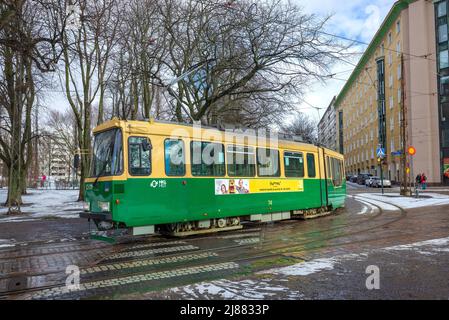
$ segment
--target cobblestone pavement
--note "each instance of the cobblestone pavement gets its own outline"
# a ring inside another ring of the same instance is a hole
[[[86,239],[86,228],[75,219],[65,220],[51,220],[47,231],[44,224],[34,227],[37,222],[21,222],[15,233],[8,229],[12,223],[0,224],[0,232],[6,231],[17,240],[14,247],[0,249],[0,299],[241,299],[382,298],[434,298],[447,299],[449,295],[447,276],[449,269],[449,205],[408,210],[383,211],[375,204],[369,205],[369,199],[361,202],[348,196],[346,208],[331,216],[305,221],[289,221],[267,224],[248,224],[244,230],[179,239],[157,236],[126,241],[113,245]],[[380,268],[380,290],[367,290],[365,283],[368,276],[365,269],[371,265]],[[72,288],[66,286],[66,267],[72,265],[79,267],[80,286]]]

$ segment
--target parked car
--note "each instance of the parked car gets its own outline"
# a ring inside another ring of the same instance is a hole
[[[355,183],[357,183],[357,180],[358,176],[356,175],[354,175],[350,177],[350,182]]]
[[[377,179],[373,180],[372,185],[372,187],[377,188],[381,188],[382,186],[381,180],[378,176]],[[383,179],[383,184],[384,188],[391,188],[392,186],[391,181],[387,179]]]
[[[376,180],[380,179],[380,178],[376,176],[371,176],[373,177],[368,177],[370,178],[366,179],[365,183],[366,187],[373,187],[373,181]]]
[[[373,176],[370,174],[359,174],[357,180],[357,184],[361,185],[365,185],[365,181],[369,178]]]

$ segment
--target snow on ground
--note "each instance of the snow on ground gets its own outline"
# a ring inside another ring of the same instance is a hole
[[[225,280],[225,279],[172,288],[167,290],[167,294],[173,293],[185,300],[204,299],[250,300],[275,299],[281,296],[285,299],[305,299],[304,294],[299,291],[292,290],[282,284],[292,280],[291,276],[306,276],[324,271],[330,271],[339,268],[342,263],[350,261],[365,262],[371,254],[376,253],[406,252],[408,250],[418,254],[427,255],[435,255],[444,252],[449,252],[449,236],[448,238],[436,239],[418,242],[405,245],[399,245],[371,250],[360,253],[347,254],[326,258],[321,258],[302,262],[291,266],[275,268],[255,273],[262,279]]]
[[[28,190],[29,194],[22,197],[24,204],[21,208],[23,214],[18,216],[7,216],[8,207],[0,207],[0,223],[5,222],[17,222],[32,221],[39,219],[50,217],[69,218],[79,218],[78,212],[82,210],[82,203],[77,202],[78,196],[78,190],[41,190],[32,189]],[[5,203],[7,196],[7,189],[0,189],[0,203]]]
[[[424,255],[433,255],[437,254],[441,252],[449,252],[449,247],[448,249],[449,242],[449,238],[440,238],[442,239],[437,239],[419,242],[411,244],[405,245],[394,246],[385,248],[385,250],[390,251],[414,251]]]
[[[15,240],[11,239],[11,240],[4,239],[0,239],[0,249],[5,248],[14,247],[15,245]]]
[[[388,211],[394,211],[399,209],[395,205],[400,207],[404,209],[411,209],[416,208],[436,206],[445,205],[449,205],[449,196],[435,193],[427,193],[420,198],[406,197],[400,196],[400,193],[388,193],[384,195],[376,193],[363,193],[353,196],[357,200],[365,200],[375,205],[380,206],[383,210]]]
[[[217,299],[240,300],[261,300],[276,296],[282,293],[286,295],[285,299],[296,299],[301,298],[302,295],[296,291],[292,291],[288,288],[278,285],[271,284],[272,279],[264,279],[259,281],[247,280],[238,281],[220,280],[210,282],[206,282],[180,287],[170,289],[169,292],[177,293],[182,295],[184,299],[205,299]]]
[[[374,250],[370,252],[366,252],[358,254],[349,254],[337,256],[329,258],[324,258],[307,261],[287,267],[277,268],[259,272],[258,274],[268,274],[290,276],[305,276],[325,270],[333,270],[338,263],[351,260],[357,259],[357,260],[366,258],[370,253],[377,252],[381,252],[402,251],[406,250],[425,255],[432,255],[444,252],[449,252],[449,238],[441,238],[404,245],[393,246]]]

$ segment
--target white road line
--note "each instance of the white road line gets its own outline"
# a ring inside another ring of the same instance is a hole
[[[94,281],[81,284],[78,290],[70,290],[65,286],[39,291],[33,294],[30,298],[33,299],[54,298],[63,294],[74,293],[109,287],[128,285],[145,281],[157,280],[185,276],[189,276],[195,274],[207,273],[217,271],[222,271],[232,269],[236,269],[240,266],[234,262],[223,263],[184,268],[171,270],[167,271],[143,274],[130,276],[104,280]]]
[[[200,248],[192,245],[189,245],[185,246],[181,246],[164,248],[160,248],[147,250],[133,251],[129,251],[115,254],[110,256],[102,261],[106,261],[121,258],[125,258],[136,257],[154,254],[161,253],[168,253],[184,251],[193,250],[199,249]]]
[[[98,269],[102,272],[107,271],[114,271],[141,267],[173,263],[190,261],[204,259],[219,256],[215,253],[209,253],[196,254],[179,256],[171,257],[156,259],[150,259],[142,260],[131,262],[123,263],[119,263],[104,265],[100,265],[93,267],[87,268],[80,271],[81,274],[90,274],[99,272]],[[100,270],[105,268],[107,270]]]

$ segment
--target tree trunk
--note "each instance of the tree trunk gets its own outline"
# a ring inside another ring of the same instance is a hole
[[[8,214],[16,214],[20,213],[20,207],[22,204],[22,192],[21,181],[20,166],[16,164],[9,167],[9,185],[8,192],[7,201],[5,205],[9,208]]]

